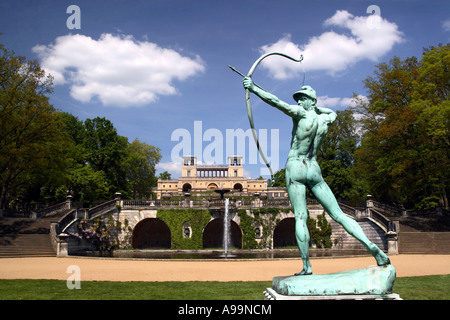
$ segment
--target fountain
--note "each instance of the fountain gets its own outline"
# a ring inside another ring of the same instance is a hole
[[[229,210],[229,198],[225,198],[225,206],[224,221],[224,225],[223,244],[223,256],[228,256],[228,252],[230,241],[230,229]]]
[[[229,253],[229,250],[231,234],[230,226],[231,226],[229,214],[229,198],[226,198],[225,201],[224,220],[223,218],[224,222],[223,247],[223,253],[218,257],[225,258],[232,258],[236,257],[236,255]]]
[[[229,198],[225,198],[224,222],[223,228],[224,232],[223,235],[223,254],[219,256],[222,257],[233,257],[235,256],[228,253],[229,248],[231,231],[230,230],[229,206]],[[224,198],[224,194],[230,192],[230,189],[224,189],[222,184],[221,189],[215,189],[214,192],[220,194],[222,201]]]
[[[224,198],[224,194],[228,193],[229,191],[230,193],[230,189],[225,189],[221,188],[219,189],[215,189],[214,192],[220,194],[221,198],[222,201]]]

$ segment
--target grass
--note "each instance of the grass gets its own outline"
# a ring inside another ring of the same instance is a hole
[[[0,300],[7,300],[263,300],[263,290],[271,286],[271,281],[245,282],[119,282],[97,281],[82,281],[80,290],[75,289],[69,290],[65,281],[59,280],[0,280]],[[396,278],[393,292],[399,294],[403,300],[450,300],[450,275]]]
[[[399,294],[402,299],[409,300],[450,300],[450,275],[437,275],[435,276],[407,277],[397,278],[394,285],[393,291]]]
[[[68,290],[66,281],[58,280],[0,280],[0,299],[17,300],[78,300],[89,300],[93,299],[98,300],[209,300],[259,300],[263,298],[263,292],[266,288],[271,286],[271,282],[158,282],[120,282],[98,281],[81,281],[81,289],[76,289]]]

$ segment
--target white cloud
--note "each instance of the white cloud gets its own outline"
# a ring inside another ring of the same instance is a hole
[[[250,171],[244,168],[243,169],[243,177],[252,178],[252,176]]]
[[[313,37],[305,44],[296,44],[292,42],[290,34],[285,35],[275,43],[260,47],[261,54],[274,51],[297,57],[303,54],[304,58],[303,63],[307,71],[325,71],[332,75],[345,70],[359,61],[366,60],[376,61],[392,49],[395,44],[403,41],[403,33],[399,31],[397,25],[378,16],[375,22],[373,15],[363,16],[354,16],[346,11],[337,11],[333,16],[324,22],[324,27],[342,29],[347,32],[339,33],[333,30],[325,32],[318,36]],[[287,59],[277,58],[263,60],[262,65],[268,69],[276,79],[285,79],[295,77],[303,72],[303,67]]]
[[[344,98],[338,97],[329,97],[327,95],[323,96],[319,96],[317,99],[317,106],[321,107],[325,107],[333,109],[338,108],[343,108],[352,107],[356,106],[357,101],[352,96],[351,98],[345,97]],[[367,97],[362,95],[358,95],[357,98],[358,99],[362,101],[368,101]]]
[[[442,28],[445,30],[443,31],[450,31],[450,19],[445,20],[442,24]]]
[[[180,161],[180,163],[168,162],[163,162],[155,165],[155,169],[158,170],[160,170],[162,172],[167,171],[172,174],[181,174],[182,172],[182,165]]]
[[[172,83],[175,80],[182,81],[205,70],[205,64],[199,56],[193,58],[185,57],[173,50],[160,47],[156,44],[146,41],[137,41],[131,36],[117,36],[109,34],[102,34],[98,40],[84,35],[75,34],[57,37],[54,44],[44,45],[38,45],[32,48],[40,57],[42,68],[54,76],[55,85],[68,84],[71,88],[70,93],[73,98],[82,102],[88,102],[97,97],[103,105],[124,107],[145,105],[154,102],[161,95],[172,95],[178,93]]]

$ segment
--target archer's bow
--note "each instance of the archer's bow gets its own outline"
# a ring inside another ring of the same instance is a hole
[[[259,152],[263,160],[268,168],[270,172],[272,181],[273,181],[273,173],[271,168],[263,152],[260,148],[259,140],[258,140],[254,124],[252,110],[250,100],[250,91],[246,87],[245,92],[247,112],[253,136]],[[297,62],[301,62],[303,59],[303,55],[300,56],[300,59],[296,59],[285,54],[276,52],[270,52],[272,53],[267,53],[263,55],[258,59],[257,59],[248,72],[247,77],[251,78],[256,68],[261,61],[267,57],[273,55],[279,55],[294,61]],[[230,67],[233,71],[238,72],[234,68]]]

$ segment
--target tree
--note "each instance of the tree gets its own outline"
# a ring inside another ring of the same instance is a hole
[[[146,198],[150,196],[152,187],[156,184],[155,171],[155,165],[161,158],[160,149],[135,139],[132,143],[128,143],[127,138],[120,136],[110,121],[104,118],[87,119],[83,122],[69,114],[64,114],[66,132],[72,143],[71,152],[72,158],[67,181],[67,188],[77,201],[82,201],[88,205],[92,205],[95,200],[110,198],[117,191],[121,192],[124,197],[130,196],[134,198]]]
[[[354,159],[353,155],[359,142],[359,137],[357,133],[356,121],[352,109],[347,109],[342,111],[337,111],[337,118],[329,128],[328,132],[320,148],[317,156],[319,165],[321,169],[324,179],[330,187],[337,199],[344,200],[348,200],[360,198],[364,196],[362,182],[358,180],[353,169],[354,167]]]
[[[273,187],[286,187],[285,168],[282,168],[274,173],[273,178],[274,180],[270,182],[270,186]]]
[[[86,152],[86,161],[91,166],[94,171],[102,171],[105,175],[106,179],[106,183],[109,187],[111,193],[120,192],[127,193],[127,185],[125,169],[122,163],[125,161],[128,142],[126,137],[118,135],[117,131],[111,122],[105,118],[97,117],[93,119],[86,119],[84,123],[85,133],[83,142],[83,146]]]
[[[323,213],[317,216],[317,221],[308,215],[307,222],[308,229],[310,233],[310,247],[314,244],[319,248],[332,248],[331,234],[332,236],[332,229],[331,224],[327,221],[326,216],[324,211]]]
[[[440,206],[448,207],[449,163],[449,107],[448,97],[450,76],[449,71],[450,55],[448,46],[439,45],[425,50],[420,62],[414,57],[403,60],[396,57],[388,63],[379,63],[373,77],[368,77],[364,82],[369,94],[367,103],[360,101],[356,111],[361,114],[362,141],[360,146],[355,153],[357,172],[364,176],[370,188],[370,192],[380,201],[401,204],[411,208],[425,209]]]
[[[164,180],[171,180],[172,178],[171,179],[171,174],[167,171],[165,171],[159,174],[159,179]]]
[[[414,83],[415,90],[413,94],[413,100],[410,107],[417,113],[416,127],[424,129],[420,131],[418,139],[423,147],[420,156],[423,161],[424,174],[421,178],[421,183],[424,187],[423,191],[427,197],[422,200],[422,206],[437,205],[449,208],[449,202],[448,197],[450,176],[450,103],[448,99],[450,90],[450,44],[445,46],[441,45],[424,49],[424,53],[422,58],[417,79]]]
[[[129,184],[129,189],[133,198],[133,199],[144,198],[150,198],[152,187],[156,185],[157,178],[155,176],[155,166],[161,159],[160,149],[135,139],[127,148],[127,155],[124,163],[126,176]]]
[[[0,189],[0,209],[6,209],[9,201],[23,198],[35,193],[30,189],[38,189],[43,185],[54,182],[63,177],[67,160],[61,156],[65,151],[67,146],[63,135],[60,115],[49,102],[48,94],[52,93],[52,77],[48,75],[40,68],[37,61],[26,61],[25,57],[16,57],[14,53],[0,44]]]

